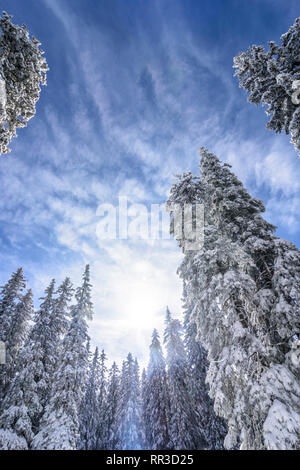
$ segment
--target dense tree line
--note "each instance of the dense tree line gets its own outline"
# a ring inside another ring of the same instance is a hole
[[[293,244],[274,236],[275,227],[260,217],[264,207],[262,202],[250,196],[242,184],[230,170],[230,165],[221,163],[216,156],[201,149],[201,178],[185,173],[173,187],[168,204],[176,204],[185,208],[186,203],[201,204],[205,207],[204,244],[197,249],[188,250],[184,236],[179,242],[186,254],[178,272],[183,280],[183,297],[184,315],[183,324],[167,310],[164,334],[164,353],[157,330],[153,331],[148,368],[140,374],[138,361],[129,353],[120,370],[115,362],[107,371],[107,359],[104,351],[91,353],[87,322],[92,316],[91,288],[88,265],[85,270],[81,286],[74,290],[68,277],[56,290],[54,279],[47,288],[38,310],[34,311],[31,291],[27,289],[22,269],[17,270],[0,290],[0,340],[6,344],[6,363],[0,366],[0,449],[220,449],[224,446],[231,449],[297,449],[300,445],[299,309],[300,295],[300,252]]]
[[[23,273],[20,268],[0,291],[0,340],[6,344],[6,363],[0,366],[0,448],[8,449],[219,449],[223,447],[237,449],[298,449],[300,436],[299,338],[300,252],[294,245],[275,236],[275,228],[259,215],[264,209],[262,202],[250,196],[242,184],[230,170],[230,165],[221,163],[216,156],[201,149],[201,178],[190,173],[182,175],[172,189],[168,204],[203,204],[205,208],[204,244],[196,250],[185,249],[185,237],[179,241],[186,255],[179,269],[183,282],[184,322],[174,319],[167,308],[164,335],[165,355],[157,329],[153,331],[148,368],[140,374],[138,361],[129,353],[120,370],[115,362],[107,371],[107,360],[104,351],[91,353],[86,319],[92,318],[91,288],[88,265],[85,270],[82,285],[74,291],[68,277],[56,290],[54,279],[47,288],[38,310],[34,311],[31,291],[27,290]]]
[[[129,353],[120,370],[115,362],[107,371],[107,359],[104,351],[91,353],[86,319],[92,318],[91,287],[89,277],[89,265],[84,272],[82,285],[76,289],[72,305],[74,291],[69,277],[55,290],[55,279],[47,286],[38,311],[34,311],[31,291],[26,291],[26,284],[22,270],[18,270],[1,290],[0,299],[0,340],[5,343],[7,360],[5,364],[0,365],[1,381],[0,424],[0,449],[80,449],[84,450],[119,449],[180,449],[221,448],[225,430],[224,421],[215,416],[205,383],[207,360],[203,349],[195,340],[194,330],[186,327],[184,334],[179,320],[173,319],[167,308],[164,338],[167,354],[165,359],[157,330],[154,330],[150,350],[149,363],[141,378],[137,360]],[[185,323],[189,324],[187,315]]]
[[[184,209],[186,203],[203,204],[205,217],[203,245],[196,250],[187,250],[184,234],[179,242],[186,254],[178,271],[185,284],[185,309],[192,316],[195,339],[207,349],[209,366],[207,374],[210,395],[213,399],[215,411],[227,421],[228,431],[225,440],[225,448],[258,449],[300,449],[300,361],[296,359],[295,350],[299,353],[300,321],[300,253],[296,246],[274,235],[275,227],[263,219],[260,213],[264,211],[263,202],[250,196],[239,180],[230,170],[230,165],[221,163],[216,156],[201,148],[200,178],[189,173],[179,176],[178,181],[172,188],[168,204],[178,204]],[[199,384],[195,387],[200,390]]]
[[[0,339],[6,350],[5,362],[0,364],[0,449],[97,449],[223,449],[280,449],[300,449],[300,362],[299,355],[300,333],[300,252],[293,244],[274,235],[275,227],[262,218],[263,203],[249,194],[227,164],[222,164],[215,155],[201,148],[200,177],[189,173],[180,175],[170,194],[168,205],[180,207],[184,213],[186,204],[201,204],[204,208],[204,244],[191,250],[190,238],[177,237],[185,255],[178,272],[183,281],[184,318],[182,323],[167,310],[163,340],[165,355],[157,329],[153,331],[148,367],[140,374],[138,361],[129,352],[120,369],[115,362],[108,371],[105,351],[91,351],[87,322],[93,315],[89,266],[85,269],[81,285],[75,291],[68,277],[57,289],[53,279],[46,289],[38,310],[34,309],[32,291],[28,290],[22,269],[18,269],[0,290]],[[240,83],[249,93],[249,101],[268,105],[269,129],[290,133],[295,148],[299,150],[299,102],[292,99],[300,76],[299,43],[299,18],[282,39],[281,47],[272,42],[268,53],[260,46],[254,46],[235,58],[234,64]],[[6,153],[9,142],[34,114],[41,83],[45,85],[47,65],[36,39],[30,38],[26,27],[14,26],[5,12],[0,22],[3,33],[0,40],[0,153]],[[192,211],[194,225],[200,222]]]

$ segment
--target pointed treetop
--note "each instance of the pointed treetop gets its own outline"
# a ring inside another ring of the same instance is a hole
[[[5,302],[9,300],[8,298],[12,298],[16,296],[18,297],[18,294],[20,290],[22,292],[24,288],[25,290],[26,284],[25,279],[23,273],[23,269],[18,267],[17,271],[12,274],[10,279],[9,280],[4,286],[0,286],[1,290],[1,303]]]
[[[45,302],[52,298],[52,297],[54,293],[55,279],[52,279],[48,287],[44,291],[46,295],[44,297],[40,297],[39,301],[40,300],[45,300]],[[43,305],[42,303],[41,305]]]
[[[127,361],[129,365],[130,364],[134,362],[132,354],[129,352],[127,357]]]
[[[74,316],[78,316],[81,318],[85,318],[91,320],[93,315],[93,304],[91,300],[91,291],[90,276],[89,265],[86,266],[83,276],[83,281],[82,286],[76,289],[75,297],[77,301],[77,305],[72,307],[72,312]]]
[[[165,323],[168,323],[166,324],[170,323],[170,322],[172,319],[170,311],[167,305],[166,310],[166,318]]]
[[[150,345],[150,356],[148,366],[148,375],[151,376],[153,372],[157,370],[165,367],[165,362],[161,345],[159,335],[156,329],[153,332],[152,337],[152,341]]]
[[[94,353],[94,359],[92,360],[96,361],[97,360],[99,356],[99,352],[98,347],[96,347]]]
[[[106,361],[107,357],[105,353],[104,349],[102,349],[100,359],[101,357],[101,362],[104,363]],[[98,348],[96,348],[97,350],[98,352]]]
[[[152,337],[152,341],[150,347],[150,351],[157,350],[161,350],[160,339],[157,329],[154,329],[153,332]]]
[[[155,340],[159,339],[159,334],[157,329],[155,328],[153,331],[152,335],[152,339]]]
[[[62,294],[66,294],[66,298],[67,297],[69,301],[74,291],[72,283],[69,277],[66,277],[62,283],[58,288],[56,292],[56,294],[60,295]]]

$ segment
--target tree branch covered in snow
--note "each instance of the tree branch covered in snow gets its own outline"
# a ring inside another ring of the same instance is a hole
[[[46,60],[43,56],[43,51],[39,49],[40,43],[35,37],[30,38],[29,33],[25,25],[21,26],[14,25],[11,20],[12,17],[3,11],[3,15],[0,19],[0,25],[2,32],[0,39],[0,154],[5,154],[10,151],[8,146],[13,137],[17,137],[17,128],[26,127],[27,123],[36,113],[36,103],[39,98],[41,89],[39,85],[46,85],[46,74],[48,70],[48,66]]]
[[[234,59],[235,75],[238,77],[240,84],[248,93],[248,101],[258,105],[260,103],[267,106],[266,112],[270,117],[266,127],[278,133],[284,131],[291,136],[291,142],[300,156],[300,107],[296,100],[292,100],[295,92],[296,81],[300,79],[300,50],[299,46],[300,38],[300,18],[297,18],[294,24],[286,33],[281,36],[281,41],[283,43],[279,46],[273,41],[269,43],[269,50],[267,53],[263,46],[254,45],[245,52],[239,53]]]
[[[261,217],[264,207],[261,201],[251,197],[226,164],[222,165],[215,155],[201,148],[201,181],[190,174],[184,174],[172,188],[169,202],[181,204],[192,201],[205,206],[205,245],[199,250],[187,251],[178,272],[185,282],[186,294],[185,304],[190,310],[190,318],[197,326],[197,338],[208,351],[209,367],[207,377],[211,396],[214,400],[215,411],[226,420],[229,429],[224,443],[227,448],[256,449],[296,449],[300,447],[300,370],[291,357],[295,335],[299,339],[300,327],[299,317],[300,293],[300,251],[292,244],[273,235],[275,228]]]

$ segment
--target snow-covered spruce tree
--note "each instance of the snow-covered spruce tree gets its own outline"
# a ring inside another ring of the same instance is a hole
[[[144,439],[142,428],[142,411],[139,380],[138,371],[138,367],[130,352],[123,363],[121,381],[119,406],[118,407],[116,415],[116,419],[117,425],[115,435],[116,449],[125,450],[138,450],[143,449]]]
[[[300,335],[299,315],[300,293],[300,252],[293,244],[273,235],[275,228],[261,217],[264,207],[261,201],[251,197],[226,163],[222,165],[215,155],[201,148],[201,180],[185,175],[172,187],[169,201],[181,204],[195,196],[194,202],[205,205],[204,246],[195,251],[185,251],[185,257],[179,269],[180,276],[185,280],[187,297],[191,309],[191,320],[197,324],[197,338],[208,351],[209,368],[207,378],[215,411],[227,420],[228,432],[224,443],[226,448],[257,449],[296,449],[300,447],[300,401],[299,368],[293,362],[290,354],[294,339]],[[184,249],[184,238],[180,243]]]
[[[98,450],[102,450],[106,448],[108,438],[107,417],[106,411],[107,409],[107,377],[106,356],[104,350],[102,350],[100,358],[99,379],[99,390],[97,399],[98,405],[98,420],[96,432],[97,441],[96,445]]]
[[[28,121],[35,115],[37,102],[41,91],[40,85],[46,85],[46,75],[48,68],[46,60],[43,56],[43,51],[39,49],[40,43],[35,37],[30,38],[29,33],[25,25],[21,27],[14,25],[11,21],[12,17],[3,11],[3,15],[0,19],[0,26],[2,30],[0,38],[0,71],[0,154],[4,154],[10,151],[8,146],[12,138],[17,136],[16,132],[17,128],[26,127]]]
[[[139,419],[136,419],[136,423],[140,422],[139,423],[139,427],[136,428],[138,432],[135,433],[138,439],[134,440],[134,436],[132,432],[132,442],[138,442],[142,449],[146,448],[145,447],[145,439],[144,428],[142,420],[142,402],[141,391],[140,374],[140,370],[137,358],[136,357],[134,362],[133,379],[133,388],[136,390],[137,396],[136,400],[138,413],[137,411],[135,416]]]
[[[208,367],[207,353],[201,343],[196,340],[197,334],[197,330],[195,322],[191,321],[190,317],[196,302],[188,302],[186,291],[184,287],[183,297],[185,314],[184,319],[184,333],[185,331],[184,342],[187,353],[187,359],[189,370],[188,383],[190,395],[193,402],[193,406],[197,415],[197,422],[201,433],[205,442],[205,449],[216,450],[223,449],[223,444],[227,431],[226,425],[224,420],[215,414],[213,407],[213,402],[208,393],[208,387],[206,383],[206,378]]]
[[[91,286],[90,281],[89,266],[87,265],[84,273],[82,286],[77,288],[75,295],[76,302],[71,308],[71,321],[62,345],[62,349],[57,370],[54,375],[49,402],[46,407],[40,423],[39,431],[32,444],[32,448],[44,450],[71,450],[76,449],[76,445],[79,437],[79,429],[78,410],[83,397],[87,381],[88,357],[87,343],[88,339],[86,318],[91,320],[93,308],[91,300]]]
[[[100,374],[100,366],[98,349],[96,347],[92,362],[90,365],[87,383],[83,399],[80,405],[79,412],[79,435],[77,447],[80,450],[95,450],[97,441],[97,428],[99,420],[98,398]]]
[[[143,396],[145,425],[146,433],[146,440],[150,449],[156,450],[172,448],[169,431],[170,407],[170,399],[167,379],[166,366],[157,330],[155,329],[152,336],[152,342],[150,346],[150,357],[144,385]]]
[[[266,127],[278,133],[284,131],[291,136],[291,142],[300,156],[300,109],[298,96],[295,96],[296,101],[293,100],[293,94],[297,94],[296,90],[300,88],[296,81],[300,79],[300,50],[299,46],[300,36],[300,19],[299,17],[286,33],[281,36],[282,45],[278,46],[273,42],[269,43],[269,51],[266,53],[264,47],[254,45],[245,52],[239,53],[234,59],[234,63],[235,73],[238,77],[240,84],[249,94],[248,101],[257,104],[267,105],[266,113],[270,115],[270,119]]]
[[[28,331],[29,321],[33,313],[32,296],[31,290],[24,297],[23,292],[26,286],[22,270],[21,268],[11,275],[11,279],[1,288],[0,295],[0,341],[4,342],[6,350],[6,363],[0,365],[0,411],[2,401],[12,380],[14,375],[19,352],[23,345]]]
[[[117,364],[114,362],[109,372],[109,379],[107,396],[106,409],[107,435],[106,449],[115,450],[117,445],[116,438],[117,421],[116,419],[120,396],[120,379],[119,370]]]
[[[54,376],[57,369],[62,346],[62,340],[68,328],[69,323],[68,318],[70,314],[69,309],[69,304],[72,298],[74,290],[70,279],[67,277],[58,288],[56,292],[56,298],[53,298],[50,307],[48,323],[45,332],[45,341],[44,345],[45,357],[44,363],[46,380],[48,384],[44,399],[43,408],[48,401]]]
[[[45,291],[46,295],[42,300],[39,311],[34,315],[34,322],[24,346],[19,354],[19,359],[16,365],[16,373],[3,401],[3,411],[0,417],[0,449],[25,449],[30,448],[32,439],[39,426],[39,422],[43,409],[49,386],[50,386],[49,377],[46,370],[46,350],[48,351],[49,332],[48,327],[52,310],[54,286],[55,281],[53,280]]]
[[[33,296],[31,289],[29,289],[26,294],[22,296],[16,307],[15,314],[12,320],[11,329],[7,337],[7,341],[8,347],[6,351],[6,362],[3,367],[4,375],[3,380],[7,385],[6,390],[4,389],[3,397],[5,397],[5,392],[8,391],[10,385],[14,377],[18,367],[19,357],[20,352],[21,352],[28,334],[30,325],[30,321],[33,317],[34,313]]]
[[[172,446],[175,450],[186,450],[204,449],[205,443],[197,419],[197,415],[194,408],[194,403],[189,391],[189,382],[187,357],[182,338],[182,327],[178,319],[172,319],[169,309],[167,307],[166,320],[166,326],[164,336],[164,340],[167,352],[167,359],[168,379],[170,398],[170,410],[169,433]]]
[[[151,449],[150,444],[151,434],[150,423],[149,410],[147,401],[148,393],[148,382],[147,373],[145,368],[144,367],[142,372],[141,379],[141,396],[142,416],[142,420],[144,439],[144,450],[149,449]]]

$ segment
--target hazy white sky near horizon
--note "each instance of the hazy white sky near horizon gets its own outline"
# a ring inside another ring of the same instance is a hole
[[[27,25],[31,33],[40,39],[50,67],[47,87],[43,89],[35,117],[13,142],[11,154],[0,160],[0,182],[2,190],[0,217],[0,283],[5,283],[13,270],[22,265],[38,306],[38,298],[53,276],[59,282],[69,275],[77,287],[80,283],[85,264],[90,262],[95,313],[89,329],[93,344],[105,349],[110,364],[114,359],[121,363],[130,350],[145,366],[152,331],[156,326],[162,334],[166,305],[177,316],[181,316],[182,285],[176,273],[182,254],[174,240],[99,240],[97,236],[97,207],[103,202],[117,206],[119,195],[127,196],[130,203],[152,204],[165,202],[176,174],[191,170],[198,174],[198,147],[205,146],[223,160],[231,163],[235,172],[253,195],[263,199],[267,209],[266,218],[279,227],[278,234],[300,246],[300,163],[287,136],[274,134],[265,128],[266,117],[263,110],[247,103],[245,91],[239,88],[232,69],[233,56],[254,43],[266,45],[268,40],[278,41],[297,16],[297,2],[262,0],[245,1],[223,0],[134,1],[52,0],[2,0],[3,8],[14,16],[15,23]]]

